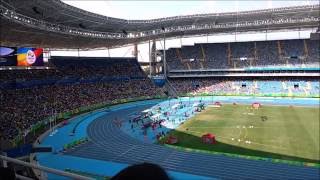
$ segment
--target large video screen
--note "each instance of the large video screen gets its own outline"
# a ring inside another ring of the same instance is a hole
[[[43,56],[43,49],[41,48],[18,48],[17,51],[17,66],[42,66],[44,65]]]
[[[14,47],[1,47],[0,45],[0,66],[16,66],[17,62],[16,51],[18,50]]]

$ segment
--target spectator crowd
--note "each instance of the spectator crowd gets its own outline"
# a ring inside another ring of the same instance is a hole
[[[269,41],[247,42],[217,43],[196,44],[193,46],[183,46],[180,48],[172,48],[166,51],[166,58],[169,70],[179,70],[202,69],[220,69],[239,68],[273,66],[285,66],[292,65],[296,66],[307,65],[319,65],[320,43],[314,40],[306,40],[301,39],[297,40],[289,40]]]
[[[81,107],[88,106],[100,103],[110,103],[115,100],[142,97],[153,97],[157,95],[164,95],[164,91],[160,88],[155,86],[144,74],[140,68],[136,60],[121,60],[110,63],[105,63],[99,66],[92,66],[89,64],[100,63],[94,61],[91,63],[86,60],[86,65],[81,65],[65,66],[57,63],[52,69],[32,70],[10,70],[2,71],[1,74],[9,73],[1,79],[1,83],[5,83],[9,81],[22,81],[26,82],[41,79],[44,83],[21,88],[15,86],[8,88],[0,87],[0,139],[11,140],[15,138],[19,133],[22,133],[33,125],[47,117],[51,116],[55,113],[67,112]],[[56,82],[51,85],[45,84],[47,78],[53,77],[57,78]],[[70,82],[60,84],[61,80],[71,76],[75,78]],[[90,81],[91,78],[98,75],[102,76],[100,78]],[[64,59],[61,63],[67,63],[68,59]],[[85,79],[89,79],[89,81],[82,82]]]
[[[276,78],[278,79],[270,78],[259,79],[255,78],[219,78],[221,79],[213,78],[172,78],[170,81],[172,85],[178,93],[180,95],[221,95],[273,95],[296,96],[319,96],[319,78],[306,78],[302,79],[286,78]]]

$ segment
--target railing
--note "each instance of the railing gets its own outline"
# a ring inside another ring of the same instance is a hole
[[[169,73],[173,73],[196,72],[221,72],[248,71],[293,71],[291,70],[298,71],[319,71],[320,69],[320,64],[318,63],[312,63],[314,64],[288,65],[282,65],[274,66],[270,65],[262,66],[253,66],[240,68],[234,69],[235,68],[223,69],[190,69],[192,70],[184,69],[170,69]]]
[[[160,35],[169,33],[189,31],[211,30],[228,29],[246,27],[257,27],[274,25],[281,24],[289,24],[312,23],[318,23],[320,19],[319,17],[303,17],[299,18],[295,17],[283,17],[275,19],[268,19],[248,21],[242,21],[223,23],[218,24],[215,22],[200,24],[187,25],[166,27],[165,30],[159,29],[155,26],[155,29],[144,31],[131,32],[127,34],[121,33],[104,32],[98,31],[88,30],[66,26],[59,24],[55,24],[48,22],[32,18],[18,13],[0,4],[0,13],[2,17],[9,20],[23,25],[42,30],[60,33],[73,35],[106,39],[134,39]]]
[[[170,81],[166,78],[166,86],[169,92],[170,91],[172,93],[173,97],[176,97],[174,98],[178,97],[178,93],[176,89],[171,85]]]
[[[92,178],[67,172],[55,169],[49,168],[44,166],[36,165],[26,162],[16,159],[0,155],[0,159],[4,161],[10,162],[15,164],[20,165],[31,168],[36,169],[49,173],[55,174],[61,176],[67,177],[72,179],[83,180],[93,180]],[[29,180],[30,178],[19,175],[15,176],[20,179],[24,179]]]
[[[241,73],[202,73],[180,74],[174,74],[170,73],[168,76],[168,77],[173,78],[186,78],[205,77],[267,77],[265,76],[272,77],[320,77],[320,73],[278,73],[273,72],[269,73],[251,73],[243,72]]]

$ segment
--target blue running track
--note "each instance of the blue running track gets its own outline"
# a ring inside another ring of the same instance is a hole
[[[116,126],[113,122],[114,118],[128,119],[130,114],[149,108],[158,102],[147,104],[142,102],[130,106],[126,105],[120,106],[122,108],[114,108],[110,111],[101,113],[89,122],[83,121],[88,126],[80,125],[80,132],[89,138],[89,142],[78,147],[70,150],[64,155],[56,155],[61,159],[60,163],[64,163],[62,157],[69,158],[75,158],[82,159],[84,164],[88,159],[88,169],[92,169],[93,161],[102,162],[109,162],[109,166],[113,164],[119,166],[118,171],[130,164],[149,162],[158,164],[167,170],[176,179],[319,179],[320,169],[311,167],[293,166],[285,164],[277,164],[270,162],[244,159],[242,158],[234,158],[221,155],[215,155],[199,153],[184,152],[151,143],[146,143],[128,135]],[[54,167],[59,165],[53,158],[51,163],[43,157],[39,159],[40,163]],[[80,163],[79,167],[84,165]],[[83,132],[84,128],[87,131]],[[71,166],[78,166],[74,164]],[[42,161],[47,163],[41,163]]]

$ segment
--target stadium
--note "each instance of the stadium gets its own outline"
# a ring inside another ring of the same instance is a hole
[[[54,179],[196,179],[320,179],[320,142],[319,136],[320,109],[320,22],[320,6],[318,1],[184,1],[180,2],[138,1],[119,1],[1,0],[0,57],[0,179]],[[117,9],[116,3],[124,9]]]

